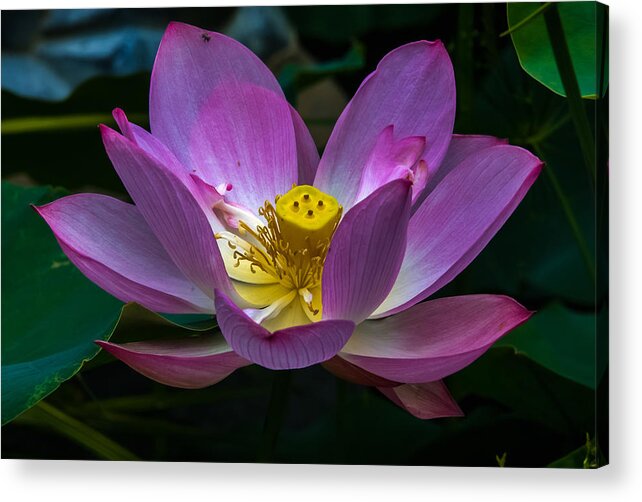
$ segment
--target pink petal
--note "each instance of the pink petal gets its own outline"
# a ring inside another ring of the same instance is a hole
[[[394,382],[383,378],[368,372],[359,367],[354,365],[337,355],[326,361],[322,364],[325,369],[337,377],[352,383],[360,385],[382,387],[392,387],[399,386],[400,382]]]
[[[97,344],[136,371],[151,379],[166,385],[189,389],[203,388],[214,384],[224,379],[238,368],[246,366],[252,363],[236,355],[220,335],[207,334],[176,340],[162,340],[128,343],[120,345],[102,341],[96,341]]]
[[[185,277],[172,261],[135,206],[103,195],[91,194],[78,194],[62,198],[35,209],[50,226],[63,250],[72,262],[91,280],[110,293],[125,302],[136,302],[153,311],[168,313],[214,312],[214,302]]]
[[[267,89],[251,85],[230,82],[218,86],[202,104],[195,124],[190,133],[187,147],[178,158],[188,165],[205,181],[214,186],[230,182],[233,188],[226,197],[255,211],[267,200],[273,201],[275,196],[287,192],[298,179],[297,156],[297,145],[290,107],[284,98]]]
[[[383,387],[379,389],[383,394],[396,404],[407,411],[414,416],[421,419],[431,419],[445,417],[458,417],[465,416],[442,381],[436,381],[422,384],[407,384],[395,387]]]
[[[361,181],[355,203],[360,202],[378,188],[391,181],[399,178],[414,180],[414,173],[411,168],[415,165],[425,148],[426,138],[419,136],[414,136],[403,138],[395,138],[393,126],[388,126],[380,134],[363,170]]]
[[[197,123],[202,108],[215,88],[222,84],[232,87],[243,84],[251,84],[268,89],[277,94],[283,95],[275,77],[256,55],[240,43],[226,36],[181,23],[171,22],[168,27],[161,42],[156,58],[151,78],[150,93],[150,124],[153,135],[160,139],[183,163],[188,153],[188,145],[190,133]],[[226,180],[219,180],[215,185]],[[238,104],[235,99],[233,104]]]
[[[381,131],[392,124],[398,137],[421,136],[427,138],[427,145],[422,157],[429,169],[436,168],[444,157],[451,137],[455,114],[455,82],[451,61],[441,41],[432,42],[422,41],[405,45],[391,52],[383,58],[374,72],[366,78],[340,117],[327,144],[318,169],[315,184],[318,188],[331,194],[347,209],[354,203],[363,169]]]
[[[260,325],[256,323],[223,294],[217,293],[215,300],[219,325],[224,336],[235,352],[255,363],[270,369],[292,369],[305,367],[328,360],[342,348],[354,330],[354,322],[341,320],[324,321],[282,329],[271,333]]]
[[[383,300],[390,290],[397,276],[406,245],[406,231],[410,212],[411,192],[411,183],[406,180],[395,180],[378,189],[367,198],[349,210],[339,225],[332,240],[324,266],[322,278],[323,319],[349,319],[358,324],[369,316]]]
[[[541,171],[543,164],[539,159],[526,150],[511,145],[500,145],[483,149],[476,154],[465,157],[441,182],[411,217],[408,229],[408,242],[402,266],[393,289],[383,303],[376,310],[373,317],[381,317],[401,311],[417,303],[441,288],[455,277],[477,256],[516,208]]]
[[[319,153],[314,141],[308,128],[296,110],[292,107],[290,107],[294,129],[296,142],[298,170],[298,185],[305,184],[312,185],[314,180],[319,161]]]
[[[446,155],[443,160],[434,173],[431,173],[426,186],[422,192],[416,200],[413,199],[413,207],[416,209],[443,179],[448,174],[467,157],[477,153],[484,149],[492,146],[508,144],[507,140],[491,136],[479,135],[464,135],[454,134],[451,139]]]
[[[422,383],[440,379],[462,369],[480,356],[500,337],[527,320],[532,314],[513,299],[505,296],[487,295],[470,295],[436,299],[419,304],[401,313],[381,320],[361,323],[339,355],[347,361],[369,372],[390,380],[406,383]]]
[[[217,287],[236,295],[225,269],[208,217],[190,189],[183,182],[192,179],[187,176],[184,181],[173,171],[126,138],[105,126],[101,126],[101,131],[106,150],[122,181],[144,219],[179,269],[195,284],[209,296],[213,297]]]
[[[165,145],[143,128],[129,122],[123,110],[117,108],[113,110],[113,115],[123,135],[143,150],[151,157],[171,171],[183,184],[187,186],[207,217],[213,231],[227,230],[211,210],[214,203],[219,201],[223,198],[215,189],[204,182],[187,167],[180,162],[176,157]]]
[[[182,177],[190,174],[191,170],[180,162],[172,152],[159,140],[143,128],[130,122],[122,109],[117,108],[113,110],[112,114],[123,136],[133,142],[151,156],[155,158],[174,172],[177,176]]]

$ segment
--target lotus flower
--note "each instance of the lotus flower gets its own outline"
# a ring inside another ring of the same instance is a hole
[[[379,388],[392,401],[421,419],[462,414],[441,380],[481,356],[499,337],[528,319],[531,313],[509,297],[492,295],[457,296],[422,302],[461,272],[480,252],[516,208],[542,169],[540,160],[527,151],[492,137],[454,135],[455,83],[451,61],[441,41],[405,44],[386,55],[363,83],[340,116],[321,158],[301,117],[286,100],[274,76],[254,54],[231,38],[184,24],[171,23],[161,42],[151,77],[150,112],[151,133],[130,122],[119,108],[113,112],[121,133],[100,125],[106,151],[135,205],[98,194],[73,194],[37,209],[50,226],[65,254],[88,278],[116,297],[161,313],[216,313],[220,333],[169,341],[150,341],[122,344],[96,342],[137,371],[163,384],[186,388],[205,387],[252,363],[276,370],[300,368],[319,363],[341,378]]]

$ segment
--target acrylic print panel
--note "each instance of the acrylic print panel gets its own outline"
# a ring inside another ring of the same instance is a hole
[[[6,11],[2,13],[3,180],[2,185],[2,456],[12,458],[596,468],[608,463],[608,190],[608,9],[596,2],[547,3],[246,7],[177,9]]]

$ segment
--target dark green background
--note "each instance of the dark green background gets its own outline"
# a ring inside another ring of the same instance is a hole
[[[546,168],[510,220],[469,268],[438,294],[507,293],[538,314],[527,324],[509,335],[471,366],[446,380],[466,417],[421,421],[401,410],[373,390],[339,381],[319,366],[293,372],[290,401],[274,458],[276,462],[354,463],[497,466],[496,455],[506,454],[505,466],[584,466],[587,434],[591,459],[597,435],[600,464],[608,457],[606,334],[596,327],[605,325],[608,306],[604,247],[607,217],[605,183],[608,91],[603,99],[583,101],[597,145],[597,196],[586,170],[567,100],[533,79],[521,68],[510,36],[499,37],[507,28],[506,4],[466,5],[305,7],[289,7],[284,10],[301,47],[316,63],[281,65],[279,77],[294,104],[304,87],[329,77],[350,97],[383,55],[402,44],[419,39],[441,39],[452,57],[457,81],[458,108],[455,132],[496,135],[529,149],[546,161]],[[44,406],[35,407],[3,427],[2,456],[6,458],[124,458],[131,454],[146,460],[253,462],[257,454],[273,373],[258,367],[243,368],[215,387],[199,391],[178,390],[153,383],[102,353],[47,398]],[[14,134],[2,134],[2,177],[20,185],[56,185],[72,191],[97,191],[127,197],[103,150],[97,129],[93,127]],[[57,104],[19,97],[3,91],[3,120],[34,116],[60,116],[83,113],[109,114],[116,105],[131,114],[147,114],[149,72],[125,77],[96,77],[81,85],[70,98]],[[22,335],[13,319],[11,269],[23,258],[12,255],[4,218],[7,209],[3,187],[2,323],[4,340]],[[234,14],[233,9],[191,9],[166,12],[166,16],[218,31]],[[49,405],[63,414],[68,425],[75,420],[89,427],[89,439],[53,426]],[[154,329],[117,330],[115,341],[155,336]],[[43,288],[25,276],[26,300],[30,308],[28,287]],[[93,288],[81,277],[79,288]],[[103,329],[109,331],[109,319],[105,319]],[[65,288],[53,287],[54,296]]]

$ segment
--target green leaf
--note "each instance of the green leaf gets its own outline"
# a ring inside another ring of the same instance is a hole
[[[562,377],[544,368],[530,359],[508,347],[493,347],[482,357],[469,366],[447,378],[446,382],[454,397],[460,403],[471,395],[494,401],[502,405],[515,416],[542,424],[553,430],[565,431],[565,439],[572,439],[572,432],[579,434],[576,442],[580,442],[586,431],[593,431],[595,411],[595,392],[585,386]],[[506,448],[511,456],[513,451]]]
[[[558,2],[559,13],[582,97],[594,99],[603,94],[608,84],[608,48],[602,46],[603,38],[599,36],[604,25],[605,8],[594,2]],[[507,7],[509,29],[513,30],[511,36],[522,67],[532,77],[556,93],[565,96],[564,88],[559,74],[544,20],[541,13],[520,26],[516,26],[541,8],[541,3],[509,3]],[[604,62],[597,60],[604,53]]]
[[[63,190],[40,187],[26,188],[3,182],[2,193],[2,424],[6,423],[50,394],[63,382],[75,374],[84,362],[95,356],[99,349],[93,342],[97,339],[108,339],[118,320],[121,311],[122,303],[86,279],[67,258],[61,250],[48,226],[31,208],[29,204],[43,204],[66,194]]]
[[[499,347],[504,346],[513,347],[515,351],[524,355],[548,369],[558,374],[592,389],[596,389],[596,319],[594,314],[573,312],[559,304],[552,304],[534,315],[528,322],[514,330],[497,342],[495,346]]]
[[[161,314],[151,311],[136,303],[127,303],[123,309],[120,322],[111,336],[111,341],[115,343],[125,343],[129,342],[163,338],[181,338],[216,329],[218,325],[214,316],[197,314]]]
[[[156,314],[159,316],[163,317],[172,324],[178,326],[194,331],[205,331],[216,328],[218,324],[215,316],[207,314]],[[143,309],[143,307],[136,305],[137,308]]]

